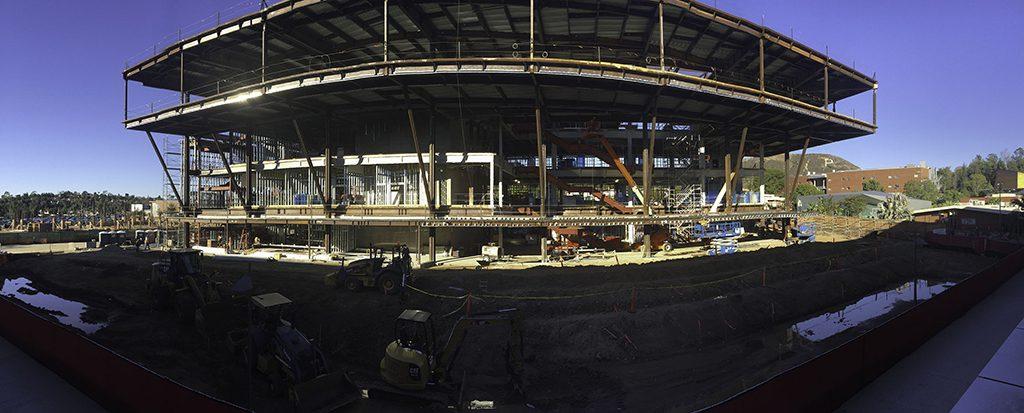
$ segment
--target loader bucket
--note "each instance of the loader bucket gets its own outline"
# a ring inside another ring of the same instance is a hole
[[[290,397],[298,412],[330,412],[359,399],[361,392],[349,380],[343,372],[337,372],[323,375],[306,382],[293,385],[290,392]]]

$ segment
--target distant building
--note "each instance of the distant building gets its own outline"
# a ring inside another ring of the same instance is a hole
[[[945,234],[995,236],[1007,236],[1013,238],[1024,236],[1024,215],[1018,211],[989,206],[984,207],[963,205],[950,206],[922,209],[913,212],[913,221],[917,222],[935,224],[944,224]]]
[[[1024,189],[1024,172],[1013,171],[1009,170],[1000,170],[996,172],[995,181],[993,184],[997,191],[1012,191],[1020,189]]]
[[[155,200],[151,202],[150,213],[153,217],[158,217],[162,215],[172,212],[180,211],[180,207],[177,201],[167,200]]]
[[[130,212],[142,212],[146,209],[145,208],[144,204],[131,204],[130,207]]]
[[[880,183],[883,192],[894,193],[902,193],[907,182],[930,180],[937,183],[937,176],[934,169],[927,167],[922,161],[921,165],[898,168],[864,169],[832,172],[827,174],[809,175],[804,180],[822,189],[829,194],[856,192],[862,191],[864,182],[873,179]]]
[[[893,194],[877,191],[859,191],[853,192],[802,196],[798,198],[798,211],[806,211],[821,198],[831,198],[834,202],[838,203],[848,198],[855,197],[863,197],[866,205],[864,210],[860,214],[860,218],[876,218],[881,204]],[[915,211],[932,207],[930,201],[913,198],[908,197],[908,208],[911,213]]]

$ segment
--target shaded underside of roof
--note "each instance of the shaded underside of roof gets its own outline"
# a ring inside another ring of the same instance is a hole
[[[659,122],[690,126],[701,130],[709,147],[737,141],[743,127],[749,127],[748,139],[765,145],[766,155],[801,149],[805,137],[810,136],[814,146],[873,133],[873,125],[835,115],[796,101],[770,99],[755,95],[756,90],[717,88],[687,77],[665,78],[646,76],[641,72],[566,67],[560,62],[536,66],[503,62],[487,65],[472,65],[461,62],[442,67],[426,63],[416,66],[376,66],[344,71],[334,69],[294,76],[257,87],[229,93],[128,121],[126,125],[131,129],[180,135],[200,136],[225,131],[243,132],[294,140],[296,136],[291,120],[297,119],[310,136],[318,135],[326,117],[347,123],[372,117],[391,117],[403,123],[404,109],[433,112],[453,119],[488,122],[500,115],[509,123],[533,123],[535,106],[541,105],[545,123],[564,121],[583,122],[594,119],[610,124],[640,121],[645,114],[657,114]]]
[[[765,89],[769,91],[818,106],[824,105],[825,76],[828,72],[829,102],[870,90],[876,81],[774,31],[696,2],[665,0],[661,19],[657,1],[617,0],[576,0],[548,1],[536,0],[535,56],[621,63],[643,67],[660,67],[660,40],[663,34],[667,70],[689,73],[733,84],[759,88],[761,38],[764,38]],[[283,1],[263,11],[241,18],[174,45],[125,71],[125,78],[153,87],[179,91],[182,86],[196,96],[209,96],[262,75],[264,27],[266,31],[266,69],[271,76],[383,60],[384,12],[381,2],[334,0]],[[459,2],[391,0],[388,10],[388,60],[463,57],[527,57],[530,43],[530,1],[479,0]]]

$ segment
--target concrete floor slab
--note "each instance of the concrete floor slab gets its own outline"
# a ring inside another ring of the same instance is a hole
[[[1019,329],[1015,329],[981,372],[980,376],[986,378],[1018,386],[1024,389],[1024,330]]]
[[[950,411],[952,413],[1006,412],[1024,412],[1024,388],[984,378],[978,377]]]
[[[23,352],[5,339],[0,338],[0,411],[16,413],[51,412],[107,412],[102,407],[50,370]]]
[[[839,412],[927,412],[948,411],[955,406],[1011,333],[1016,331],[1024,317],[1024,272],[1020,272],[1001,286],[989,296],[863,389],[839,408]],[[1024,365],[1018,364],[1016,369],[1024,369]]]

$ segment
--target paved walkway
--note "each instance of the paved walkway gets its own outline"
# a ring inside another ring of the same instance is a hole
[[[39,412],[106,412],[97,403],[79,391],[53,372],[23,352],[5,339],[0,338],[0,412],[20,413]]]
[[[1024,412],[1024,314],[1024,270],[1009,280],[989,296],[925,343],[917,350],[902,360],[840,407],[839,412],[946,412],[952,410],[959,412]]]

